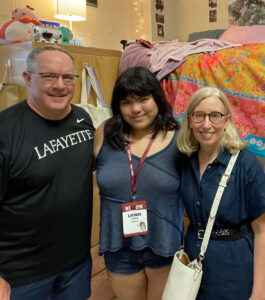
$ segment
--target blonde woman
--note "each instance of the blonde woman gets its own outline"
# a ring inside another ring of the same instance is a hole
[[[185,247],[191,259],[197,258],[214,197],[221,177],[225,170],[230,158],[231,154],[241,150],[234,167],[228,184],[223,194],[216,218],[212,234],[203,264],[204,271],[202,281],[197,300],[230,300],[234,299],[247,300],[265,300],[265,191],[264,187],[265,175],[263,166],[253,154],[247,150],[237,133],[233,120],[232,112],[227,99],[223,92],[215,88],[202,88],[192,95],[184,115],[183,123],[177,138],[178,148],[185,154],[181,176],[181,194],[190,223],[185,240]]]

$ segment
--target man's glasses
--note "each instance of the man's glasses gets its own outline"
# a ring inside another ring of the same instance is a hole
[[[38,74],[43,82],[52,84],[56,82],[59,78],[59,77],[63,77],[62,78],[65,84],[73,84],[79,76],[80,75],[72,74],[61,74],[50,72],[39,72],[35,74]],[[30,73],[33,74],[35,73]]]
[[[208,116],[210,121],[215,124],[221,122],[222,118],[227,115],[220,112],[212,112],[208,114],[205,113],[201,111],[197,111],[192,113],[191,114],[192,120],[196,123],[201,123],[205,121],[206,116]]]

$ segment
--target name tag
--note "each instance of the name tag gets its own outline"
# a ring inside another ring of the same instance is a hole
[[[146,201],[140,201],[136,202],[124,203],[122,206],[123,229],[123,233],[125,237],[129,237],[131,236],[147,234],[148,233],[147,214],[146,205]]]

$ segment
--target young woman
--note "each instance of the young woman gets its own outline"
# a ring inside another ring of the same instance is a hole
[[[124,71],[117,80],[113,91],[111,107],[113,112],[113,117],[97,129],[94,140],[97,165],[97,182],[99,186],[101,201],[100,244],[100,254],[104,254],[105,262],[111,284],[118,300],[160,300],[174,254],[179,247],[183,228],[183,209],[179,196],[179,177],[177,169],[179,153],[175,141],[177,131],[179,126],[172,116],[172,109],[167,102],[159,82],[147,68],[137,67]]]
[[[265,300],[265,191],[264,187],[265,175],[263,166],[253,154],[247,150],[238,135],[233,121],[232,114],[227,98],[221,91],[215,88],[202,88],[194,93],[190,100],[184,115],[183,123],[178,136],[177,141],[179,148],[186,156],[181,173],[181,194],[190,223],[185,240],[185,248],[191,259],[197,258],[211,207],[221,178],[232,154],[240,150],[239,155],[232,171],[228,184],[223,193],[211,236],[203,263],[203,277],[197,300],[230,300],[235,299],[248,300],[251,295],[251,300]]]

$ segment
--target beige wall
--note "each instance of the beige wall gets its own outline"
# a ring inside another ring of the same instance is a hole
[[[176,3],[177,4],[176,11],[176,37],[181,41],[187,41],[189,33],[196,32],[205,30],[220,29],[226,29],[228,26],[228,0],[222,0],[217,1],[217,22],[209,23],[209,13],[208,0],[187,0],[177,0]]]
[[[82,38],[84,46],[97,48],[121,50],[120,40],[125,39],[130,40],[138,38],[142,38],[150,41],[179,39],[181,41],[186,41],[190,32],[214,29],[228,28],[228,15],[227,0],[218,1],[217,14],[217,22],[209,23],[209,15],[208,0],[164,0],[164,9],[162,13],[165,15],[164,31],[165,35],[163,39],[157,36],[157,24],[155,20],[155,0],[134,0],[142,3],[142,15],[138,18],[133,12],[133,0],[98,0],[98,8],[87,6],[87,20],[82,22],[73,22],[73,29],[74,35]],[[43,1],[37,0],[10,0],[8,1],[1,1],[0,24],[1,25],[10,19],[12,10],[18,7],[32,6],[36,15],[42,20],[48,20],[58,22],[62,25],[69,26],[68,21],[64,22],[53,17],[53,0],[47,0]],[[137,34],[135,30],[138,25],[140,30]]]
[[[87,20],[82,22],[73,22],[73,31],[74,35],[82,38],[84,46],[108,49],[120,50],[121,48],[120,40],[125,39],[129,40],[135,38],[133,28],[133,18],[131,0],[98,0],[98,8],[86,6]],[[66,21],[58,20],[53,17],[53,0],[10,0],[8,1],[1,1],[0,20],[0,25],[11,19],[12,10],[19,7],[25,7],[29,5],[34,8],[34,12],[40,20],[45,20],[58,22],[62,25],[69,27],[69,23]]]

